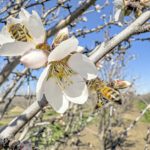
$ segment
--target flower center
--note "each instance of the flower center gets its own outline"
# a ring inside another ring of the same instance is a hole
[[[19,23],[15,24],[14,24],[10,26],[8,30],[11,35],[12,38],[18,41],[27,42],[32,41],[32,38],[30,34],[29,33],[29,32],[25,26]]]
[[[67,56],[67,57],[63,59],[60,61],[51,62],[50,72],[48,78],[55,77],[57,80],[57,84],[63,89],[64,89],[71,84],[73,83],[71,82],[73,81],[69,80],[69,76],[70,77],[74,74],[76,73],[67,65],[67,62],[70,56]]]
[[[42,43],[37,45],[36,44],[36,49],[49,51],[51,50],[50,46],[46,43]]]

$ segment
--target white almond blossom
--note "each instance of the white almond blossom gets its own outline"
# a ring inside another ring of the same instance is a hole
[[[82,104],[86,102],[88,98],[88,91],[87,86],[84,80],[84,79],[89,80],[93,79],[97,77],[97,70],[94,64],[84,55],[75,51],[78,49],[78,40],[74,37],[72,37],[60,43],[50,54],[48,58],[48,65],[44,70],[41,75],[38,81],[37,86],[36,92],[37,100],[39,101],[41,100],[43,96],[45,96],[48,102],[54,109],[56,111],[59,113],[63,113],[68,109],[69,105],[69,101],[78,104]]]
[[[46,33],[44,27],[40,18],[36,11],[32,11],[32,15],[24,9],[20,9],[22,10],[19,13],[19,18],[15,18],[11,17],[7,19],[7,24],[3,28],[1,32],[0,33],[0,56],[21,56],[21,57],[20,61],[27,67],[36,69],[41,67],[45,65],[49,54],[48,50],[50,49],[48,45],[45,43],[46,37]]]

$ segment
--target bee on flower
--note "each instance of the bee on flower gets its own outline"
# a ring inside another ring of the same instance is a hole
[[[42,100],[42,97],[45,96],[48,102],[54,109],[56,111],[59,113],[63,113],[67,110],[69,106],[69,102],[72,102],[78,104],[82,104],[86,102],[88,98],[88,91],[87,86],[85,80],[89,80],[93,79],[97,77],[97,70],[94,64],[84,55],[78,52],[82,49],[78,45],[78,40],[74,37],[69,38],[69,36],[65,35],[69,33],[67,29],[64,29],[61,31],[56,35],[52,45],[54,49],[51,52],[48,57],[48,64],[47,66],[42,73],[38,81],[37,86],[36,92],[37,98],[38,101]]]
[[[0,56],[21,56],[20,60],[26,67],[36,69],[45,66],[47,62],[48,54],[49,56],[50,47],[46,42],[46,32],[39,16],[36,11],[32,11],[32,15],[24,9],[22,8],[20,12],[19,13],[19,18],[8,17],[7,21],[7,25],[3,27],[1,32],[0,33]]]

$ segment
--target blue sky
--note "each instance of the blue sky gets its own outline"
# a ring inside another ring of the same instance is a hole
[[[137,78],[136,85],[137,92],[141,94],[144,93],[150,92],[150,46],[150,42],[146,41],[143,42],[139,41],[137,42],[133,42],[132,44],[132,48],[128,49],[126,57],[134,54],[136,56],[136,60],[132,61],[126,66],[125,71],[128,80],[132,80],[133,78]],[[87,47],[90,49],[94,48],[95,43],[95,39],[96,40],[103,42],[105,38],[104,39],[105,35],[104,33],[109,30],[110,37],[111,36],[113,36],[117,34],[125,28],[123,27],[113,27],[109,29],[107,28],[100,32],[87,35],[85,39],[82,37],[78,38],[81,46]],[[90,29],[99,25],[104,25],[104,21],[99,17],[103,14],[105,14],[107,19],[106,19],[108,22],[108,16],[112,15],[113,11],[113,9],[112,4],[103,10],[99,13],[88,13],[86,16],[88,20],[88,22],[80,22],[75,29],[74,27],[73,29],[74,31],[81,28],[85,26]],[[61,15],[59,16],[59,20],[60,20],[69,14],[62,9],[61,10]],[[139,36],[134,36],[134,38],[146,37],[150,37],[150,33],[146,33]],[[47,3],[47,10],[50,6],[50,8],[55,5],[54,1]],[[36,82],[32,82],[30,85],[33,92],[34,92],[36,84]],[[72,0],[73,4],[73,9],[75,9],[78,5],[78,1],[76,1]],[[41,68],[39,71],[35,71],[32,73],[38,76],[39,76],[42,70]],[[98,0],[96,4],[103,4],[104,0]],[[24,85],[20,91],[26,93],[26,90],[24,91],[25,86]],[[49,43],[51,43],[53,37],[49,39]],[[38,7],[38,12],[40,12],[41,7]],[[37,6],[31,9],[37,10]],[[94,10],[94,7],[91,7],[90,10]],[[22,66],[16,69],[21,70]],[[51,25],[52,26],[56,23],[52,23]],[[50,26],[49,26],[45,28],[49,28]],[[3,63],[1,62],[0,62],[1,65]],[[2,25],[0,25],[1,29]]]

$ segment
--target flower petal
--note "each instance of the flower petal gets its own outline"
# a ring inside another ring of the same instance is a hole
[[[78,46],[76,52],[81,53],[84,51],[84,47],[80,46]]]
[[[63,113],[67,110],[69,106],[69,102],[65,97],[63,92],[60,87],[59,87],[55,78],[50,78],[46,81],[45,86],[45,94],[46,98],[49,103],[54,109],[56,111],[59,113]]]
[[[118,25],[123,26],[124,20],[123,21],[124,17],[122,10],[123,9],[120,9],[116,10],[114,17],[114,20],[119,23],[118,24]]]
[[[73,52],[76,51],[76,50],[78,46],[78,40],[76,38],[72,37],[73,38],[70,38],[64,41],[55,48],[50,54],[48,60],[49,62],[56,61],[60,60],[64,58]]]
[[[47,82],[47,78],[49,71],[49,67],[51,66],[47,66],[43,71],[39,78],[39,79],[37,83],[36,90],[36,97],[37,101],[40,101],[42,99],[44,92],[44,88],[46,80]]]
[[[87,86],[85,82],[81,76],[79,75],[74,75],[72,76],[67,80],[71,82],[71,84],[65,88],[64,92],[66,97],[69,101],[74,102],[72,103],[82,104],[86,102],[88,98],[88,91]]]
[[[92,62],[89,58],[84,55],[79,53],[76,53],[72,55],[68,61],[68,64],[74,71],[78,73],[84,78],[88,80],[89,80],[93,79],[97,77],[98,72],[95,65]]]
[[[37,12],[33,10],[32,13],[33,16],[36,16],[34,17],[42,23],[41,19]]]
[[[14,38],[13,40],[11,37],[3,35],[5,34],[0,33],[0,45],[2,45],[6,43],[13,42],[14,42]]]
[[[43,25],[41,19],[37,19],[37,15],[36,17],[34,13],[33,15],[30,16],[28,20],[29,21],[24,22],[26,26],[29,31],[29,32],[31,35],[35,40],[35,42],[39,44],[40,43],[44,43],[46,35],[46,33]]]
[[[54,48],[60,44],[62,42],[68,39],[69,37],[69,31],[67,27],[64,28],[60,30],[59,31],[56,35],[52,43],[52,47],[54,47]]]
[[[35,49],[33,50],[32,50],[26,53],[22,56],[20,60],[26,67],[34,69],[40,68],[46,65],[47,60],[48,58],[48,54],[50,54],[46,51]]]
[[[124,13],[123,9],[124,5],[124,1],[122,0],[114,0],[114,19],[117,23],[118,22],[119,25],[122,26],[124,22],[123,20],[124,18]]]
[[[19,18],[23,20],[29,19],[30,15],[28,11],[27,11],[23,8],[21,8],[21,11],[19,13]]]
[[[4,44],[0,47],[0,55],[3,56],[20,56],[22,55],[26,52],[30,50],[35,47],[32,43],[26,42],[17,41],[13,42]]]
[[[20,23],[22,23],[21,19],[16,18],[12,17],[9,17],[7,20],[7,26],[8,28],[12,25]]]
[[[6,26],[4,26],[1,31],[0,34],[0,45],[5,44],[3,43],[13,42],[16,40],[12,39],[10,33],[8,31]]]

